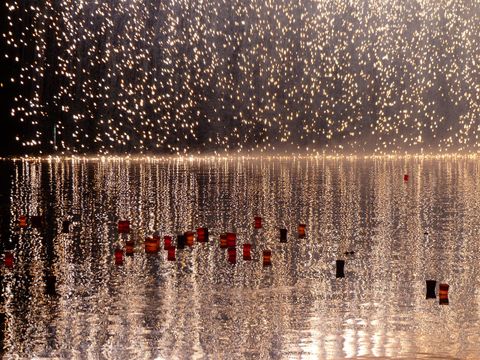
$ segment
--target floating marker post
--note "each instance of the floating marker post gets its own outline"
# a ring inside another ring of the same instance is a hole
[[[232,248],[228,248],[228,262],[232,264],[236,264],[236,248],[234,247]]]
[[[118,248],[116,248],[114,253],[115,259],[115,264],[118,265],[122,265],[123,263],[123,250]]]
[[[45,279],[46,280],[46,284],[45,291],[47,295],[56,295],[56,277],[53,275],[47,275]]]
[[[176,256],[175,252],[176,250],[175,246],[170,246],[168,249],[168,258],[167,256],[168,261],[174,261],[176,260]]]
[[[32,216],[31,219],[31,224],[32,228],[36,228],[38,229],[42,228],[43,222],[42,216],[38,216],[38,215],[36,216]]]
[[[404,182],[408,182],[409,178],[409,175],[407,174],[405,174],[403,178],[404,180]]]
[[[201,227],[196,229],[197,238],[197,242],[201,242],[199,243],[205,242],[205,232],[204,228]]]
[[[147,237],[144,244],[145,246],[145,252],[151,254],[158,253],[159,251],[159,241],[158,241],[152,237]]]
[[[5,315],[2,311],[2,313],[0,313],[0,354],[3,354],[4,348],[4,337],[5,319]]]
[[[221,234],[220,237],[220,248],[225,248],[229,247],[227,245],[227,235],[225,234]]]
[[[62,223],[62,233],[69,233],[70,231],[70,221],[66,220],[65,219]]]
[[[186,244],[190,247],[192,247],[194,243],[194,233],[190,231],[184,233]]]
[[[21,215],[20,217],[19,215],[19,227],[22,228],[26,228],[27,226],[27,217],[25,215]]]
[[[165,235],[164,238],[164,250],[168,250],[172,245],[172,238],[171,236]]]
[[[263,250],[263,265],[264,267],[273,265],[271,263],[271,254],[272,254],[271,250]]]
[[[128,240],[130,241],[126,241],[125,248],[125,250],[126,256],[133,256],[134,254],[134,246],[135,244],[133,240]]]
[[[336,278],[343,278],[345,277],[344,270],[345,261],[343,260],[336,260]]]
[[[262,228],[262,217],[257,216],[255,217],[254,218],[254,228],[257,229],[258,229]]]
[[[180,250],[185,248],[185,244],[186,240],[184,235],[180,234],[178,234],[177,237],[177,248]]]
[[[448,284],[439,284],[439,304],[442,305],[449,305],[449,300],[448,296],[449,286]]]
[[[7,268],[12,269],[13,267],[14,260],[14,256],[12,252],[8,251],[4,253],[4,264]]]
[[[287,241],[287,229],[280,229],[280,242],[282,243],[286,243]]]
[[[300,238],[304,238],[306,235],[305,228],[306,230],[306,224],[299,224],[298,227],[298,237]]]
[[[130,222],[127,220],[122,220],[118,221],[118,232],[121,233],[129,233],[130,231]]]
[[[229,248],[236,247],[236,234],[234,233],[228,233],[226,234],[227,238],[227,245]]]
[[[251,260],[251,244],[246,243],[244,244],[243,245],[243,260],[247,260],[245,261]]]
[[[434,280],[426,280],[426,299],[435,299],[436,297],[436,281]]]

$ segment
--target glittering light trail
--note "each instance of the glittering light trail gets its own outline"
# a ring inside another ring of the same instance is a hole
[[[64,153],[125,153],[282,152],[360,152],[387,153],[408,151],[477,151],[479,147],[480,117],[480,2],[476,0],[376,0],[372,1],[254,0],[7,0],[9,30],[2,36],[9,49],[6,55],[21,63],[21,72],[12,79],[20,89],[11,113],[24,126],[16,138],[30,153],[53,149],[54,133],[57,148]]]

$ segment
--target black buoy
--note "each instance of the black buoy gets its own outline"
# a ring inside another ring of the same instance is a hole
[[[62,223],[62,233],[69,233],[70,231],[70,221],[66,220],[65,219]]]
[[[56,277],[53,275],[47,275],[46,278],[46,286],[45,290],[47,295],[56,295]]]
[[[36,215],[38,216],[32,216],[31,219],[31,224],[32,228],[41,229],[43,226],[43,220],[42,216]]]
[[[0,313],[0,357],[3,353],[4,349],[4,335],[5,319],[5,315],[4,313]]]
[[[282,243],[286,243],[287,241],[287,229],[280,229],[280,242]]]
[[[183,234],[178,234],[177,237],[177,249],[184,249],[185,247],[186,238],[185,237]]]
[[[336,278],[343,278],[345,277],[344,270],[345,261],[343,260],[336,260]]]
[[[436,297],[436,281],[434,280],[426,280],[426,299],[435,299]]]

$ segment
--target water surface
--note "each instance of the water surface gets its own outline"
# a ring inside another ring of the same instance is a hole
[[[480,358],[480,302],[478,262],[480,210],[480,175],[478,161],[462,159],[434,160],[334,160],[312,159],[293,159],[129,161],[20,161],[2,164],[10,174],[8,195],[2,195],[2,246],[15,252],[14,269],[2,267],[1,312],[5,313],[4,334],[4,354],[5,358],[200,359],[328,359],[380,357],[385,358]],[[195,229],[201,225],[210,228],[210,242],[177,252],[177,262],[168,262],[165,250],[154,256],[144,252],[143,239],[157,230],[164,236]],[[437,300],[425,300],[425,279],[431,279],[450,284],[449,306],[440,306]],[[228,264],[225,250],[219,248],[219,233],[237,232],[237,265]],[[115,265],[113,251],[128,238],[136,241],[136,253],[121,266]],[[43,215],[45,228],[19,230],[16,221],[20,215]],[[44,276],[51,272],[57,277],[57,296],[46,295]],[[243,243],[252,242],[253,262],[243,262],[240,249]],[[346,259],[345,279],[335,279],[335,259]],[[132,231],[129,235],[117,234],[117,220],[130,219]],[[272,249],[272,267],[262,267],[261,254],[263,249]],[[307,237],[299,240],[295,234],[298,222],[307,224]],[[278,228],[288,228],[288,244],[279,243]],[[63,235],[60,228],[64,219],[72,220],[71,232]],[[253,216],[263,216],[263,229],[253,229]],[[356,251],[354,256],[344,256],[345,251]]]

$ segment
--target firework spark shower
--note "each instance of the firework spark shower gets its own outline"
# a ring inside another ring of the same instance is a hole
[[[445,1],[431,0],[318,1],[306,0],[156,0],[7,0],[8,28],[2,39],[9,46],[5,56],[19,63],[21,71],[11,77],[18,90],[10,112],[20,125],[16,139],[26,152],[92,153],[117,153],[290,152],[402,152],[408,149],[431,152],[478,151],[480,127],[480,2],[476,0]]]

